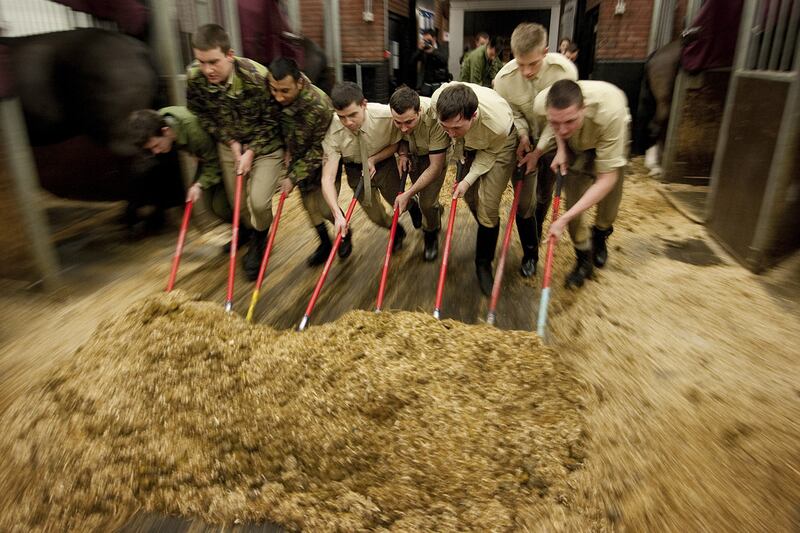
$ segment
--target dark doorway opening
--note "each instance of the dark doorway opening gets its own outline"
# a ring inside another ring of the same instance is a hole
[[[578,58],[576,62],[579,72],[580,79],[590,79],[594,70],[596,45],[597,28],[599,16],[599,5],[586,12],[586,0],[579,0],[577,7],[576,25],[575,34],[575,41],[579,48]]]
[[[389,39],[390,51],[393,55],[391,59],[390,70],[390,85],[391,91],[403,84],[408,84],[412,78],[412,74],[410,71],[410,62],[412,57],[416,50],[416,41],[412,40],[415,34],[416,24],[411,24],[411,19],[408,17],[403,17],[393,13],[389,13]],[[397,51],[397,57],[393,56]],[[396,50],[391,49],[396,46]]]
[[[551,13],[549,9],[534,10],[494,11],[465,11],[464,16],[464,45],[471,48],[476,34],[483,31],[491,35],[503,38],[505,44],[510,55],[510,37],[516,26],[523,22],[536,22],[549,29]]]

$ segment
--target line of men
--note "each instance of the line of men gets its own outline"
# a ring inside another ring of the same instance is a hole
[[[475,261],[478,286],[488,297],[493,285],[492,265],[499,235],[501,198],[513,176],[524,181],[516,222],[523,253],[520,274],[525,277],[535,276],[543,222],[552,196],[553,172],[537,171],[546,154],[555,152],[550,166],[565,173],[566,210],[548,232],[557,239],[567,226],[576,251],[576,266],[566,279],[567,286],[578,287],[608,260],[606,241],[612,232],[621,197],[630,119],[625,94],[613,85],[597,81],[578,81],[575,66],[561,54],[548,53],[546,30],[539,24],[523,23],[514,30],[510,43],[515,56],[496,76],[494,89],[463,82],[446,83],[428,99],[405,87],[396,90],[387,106],[368,102],[357,84],[346,82],[335,85],[329,98],[303,75],[292,60],[278,57],[268,68],[234,54],[224,28],[213,24],[200,27],[192,38],[195,60],[188,73],[187,108],[173,107],[135,112],[130,123],[142,147],[156,154],[177,147],[199,157],[196,180],[187,193],[187,200],[198,201],[202,195],[213,213],[230,221],[236,173],[248,177],[241,221],[250,228],[250,246],[242,265],[250,280],[256,278],[272,216],[272,197],[278,189],[288,193],[296,186],[321,244],[307,261],[310,266],[322,264],[332,250],[326,220],[345,236],[338,256],[344,260],[352,251],[351,230],[338,201],[343,167],[348,185],[355,191],[363,179],[358,201],[372,222],[387,229],[391,226],[390,206],[409,212],[414,226],[424,231],[424,261],[436,260],[443,209],[438,199],[449,161],[462,163],[452,198],[464,198],[477,222]],[[582,214],[597,204],[597,213],[591,233]],[[407,233],[399,224],[394,247],[401,249]],[[403,192],[403,184],[406,171],[413,184]]]

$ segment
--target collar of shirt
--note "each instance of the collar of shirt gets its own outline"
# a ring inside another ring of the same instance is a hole
[[[175,144],[180,147],[188,145],[188,134],[185,128],[180,127],[179,122],[177,118],[171,115],[167,115],[163,118],[167,124],[171,129],[175,135]]]
[[[312,89],[306,84],[300,91],[294,102],[288,106],[282,107],[282,114],[289,116],[293,116],[299,113],[306,108],[309,103],[313,101]]]
[[[364,121],[361,126],[359,130],[358,135],[362,134],[367,132],[367,131],[371,125],[372,121],[369,111],[368,105],[364,110]]]

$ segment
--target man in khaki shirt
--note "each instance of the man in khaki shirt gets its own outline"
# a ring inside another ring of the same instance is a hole
[[[408,169],[413,183],[408,190],[398,196],[394,204],[402,213],[408,205],[410,212],[413,208],[413,198],[418,194],[421,211],[424,240],[424,248],[423,257],[425,261],[434,261],[438,254],[438,235],[440,230],[443,208],[439,200],[439,194],[445,177],[447,166],[447,153],[451,143],[450,138],[439,124],[437,118],[431,111],[430,99],[421,97],[413,90],[407,87],[401,87],[394,92],[390,99],[389,103],[395,126],[403,135],[404,142],[399,149],[400,156],[398,163],[401,174]]]
[[[523,254],[520,272],[523,277],[535,276],[538,257],[538,248],[542,225],[549,206],[554,174],[545,169],[537,187],[537,171],[532,152],[532,141],[538,137],[537,119],[534,114],[533,102],[539,92],[561,79],[577,80],[578,72],[574,64],[561,54],[548,53],[547,42],[547,32],[542,25],[534,23],[522,23],[512,32],[511,45],[515,58],[503,67],[494,80],[494,89],[510,104],[514,117],[514,121],[519,142],[516,153],[518,166],[525,166],[525,175],[520,197],[516,223]]]
[[[367,103],[359,86],[351,82],[343,82],[332,88],[331,97],[337,118],[333,119],[323,140],[324,160],[322,179],[323,196],[334,214],[336,230],[349,237],[348,225],[338,203],[338,192],[335,186],[336,172],[343,159],[348,183],[354,191],[360,180],[364,179],[364,189],[357,199],[370,219],[377,225],[389,229],[393,219],[381,197],[392,205],[400,189],[400,176],[393,157],[402,134],[393,126],[391,113],[387,105]],[[394,250],[401,249],[406,233],[402,225],[398,224],[394,244]]]
[[[464,165],[466,174],[456,187],[454,198],[464,197],[478,223],[475,263],[477,275],[482,292],[489,297],[493,283],[492,267],[499,231],[499,205],[514,168],[517,137],[514,130],[513,115],[508,103],[493,90],[475,84],[452,82],[443,86],[432,95],[431,105],[442,127],[448,135],[456,140],[454,155],[458,161],[466,160]]]
[[[557,146],[558,152],[553,162],[553,168],[560,168],[565,175],[566,211],[550,228],[549,234],[559,238],[566,224],[576,250],[577,260],[575,268],[566,279],[566,287],[579,287],[593,274],[593,266],[603,267],[607,259],[606,240],[612,232],[621,199],[624,173],[628,154],[630,116],[625,95],[618,87],[606,82],[561,80],[537,96],[534,102],[534,113],[548,122],[535,149],[542,154]],[[583,220],[583,212],[597,204],[595,223],[591,233]]]

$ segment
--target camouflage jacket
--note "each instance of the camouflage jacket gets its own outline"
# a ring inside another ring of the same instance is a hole
[[[159,113],[163,116],[176,135],[175,147],[180,150],[184,150],[198,159],[197,169],[194,180],[204,189],[222,182],[222,178],[216,144],[206,131],[202,129],[198,118],[185,107],[181,106],[173,106],[160,109]]]
[[[288,176],[294,185],[303,180],[311,180],[303,185],[307,186],[312,185],[321,179],[320,169],[322,165],[323,150],[322,143],[334,114],[333,107],[329,97],[320,89],[312,84],[306,78],[306,85],[292,104],[282,109],[280,122],[285,144],[291,158],[288,169]]]
[[[282,144],[279,121],[279,107],[270,94],[266,80],[268,72],[266,68],[256,62],[243,58],[236,57],[232,74],[228,81],[221,85],[209,83],[196,63],[190,66],[187,73],[187,101],[189,110],[197,115],[203,128],[219,142],[226,143],[233,141],[248,145],[256,156],[269,154],[280,148]]]

